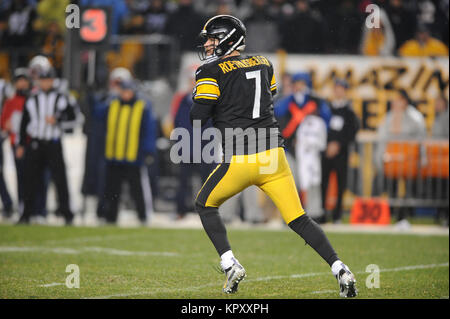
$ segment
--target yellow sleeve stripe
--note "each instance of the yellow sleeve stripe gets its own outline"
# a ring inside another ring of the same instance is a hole
[[[275,75],[273,75],[271,81],[271,86],[275,85],[276,83]]]
[[[214,95],[217,97],[221,96],[220,95],[220,91],[218,86],[210,84],[201,84],[196,87],[196,94],[207,94]]]
[[[217,83],[217,82],[218,81],[213,78],[203,78],[199,79],[195,82],[198,83],[204,81],[209,81]]]
[[[269,89],[272,91],[277,90],[277,86],[273,86]]]

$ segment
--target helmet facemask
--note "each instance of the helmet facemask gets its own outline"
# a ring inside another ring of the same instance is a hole
[[[199,43],[201,43],[197,46],[199,59],[202,61],[205,61],[211,59],[215,59],[219,57],[216,55],[216,51],[217,47],[216,43],[220,42],[219,38],[216,36],[209,34],[207,34],[206,30],[202,30],[202,31],[199,35]],[[211,38],[215,40],[213,42],[212,40],[212,45],[208,47],[205,47],[206,42]],[[219,41],[216,41],[216,39],[219,40]]]

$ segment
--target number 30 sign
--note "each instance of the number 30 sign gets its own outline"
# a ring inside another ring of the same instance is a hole
[[[390,224],[390,215],[389,204],[386,199],[378,198],[356,198],[354,202],[350,217],[350,224],[371,224],[386,225]]]

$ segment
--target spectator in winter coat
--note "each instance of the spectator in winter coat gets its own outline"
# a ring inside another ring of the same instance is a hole
[[[339,223],[342,215],[342,202],[343,196],[347,183],[348,159],[350,145],[355,141],[355,137],[359,127],[359,122],[352,108],[352,103],[348,96],[349,84],[344,80],[339,79],[335,81],[333,99],[330,103],[332,115],[330,122],[328,134],[326,151],[322,159],[322,203],[324,211],[326,207],[326,197],[330,174],[333,170],[336,172],[338,188],[337,201],[334,209],[332,215],[333,222]],[[326,214],[324,214],[322,222],[326,222]]]

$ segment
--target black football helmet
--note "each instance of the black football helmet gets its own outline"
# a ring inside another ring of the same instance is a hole
[[[243,23],[237,18],[230,15],[219,15],[213,17],[207,21],[200,33],[201,44],[199,47],[199,58],[203,61],[210,58],[226,56],[235,50],[242,51],[245,49],[245,45],[246,29]],[[208,56],[203,45],[209,38],[215,38],[219,40],[218,44],[214,48],[214,56]]]

